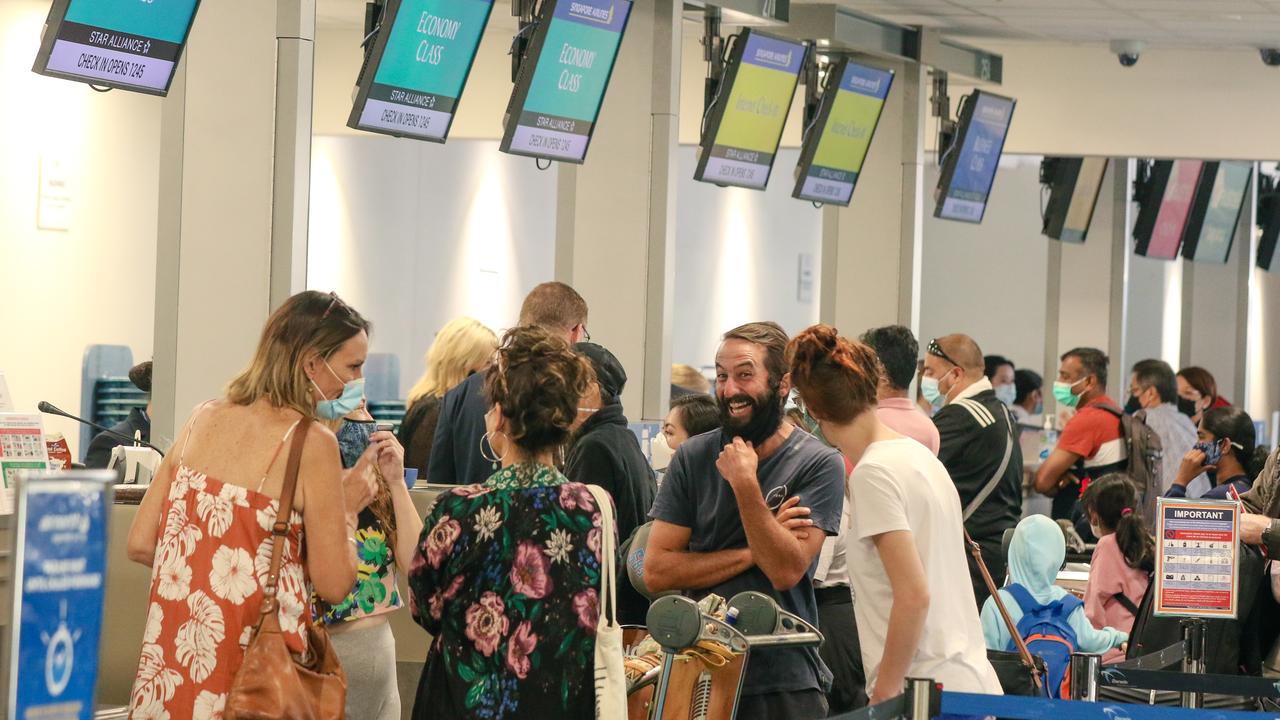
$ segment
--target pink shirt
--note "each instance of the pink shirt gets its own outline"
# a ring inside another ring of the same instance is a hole
[[[1122,593],[1136,606],[1141,604],[1149,583],[1148,573],[1128,566],[1113,533],[1100,538],[1092,557],[1090,575],[1085,594],[1085,606],[1086,616],[1095,628],[1111,627],[1126,632],[1131,632],[1135,617],[1115,599],[1116,595]],[[1104,654],[1103,663],[1115,662],[1123,659],[1123,653],[1116,649]]]
[[[936,426],[930,418],[922,412],[914,402],[907,398],[887,398],[877,402],[877,417],[882,423],[898,433],[915,440],[927,447],[935,456],[939,453],[940,437]]]

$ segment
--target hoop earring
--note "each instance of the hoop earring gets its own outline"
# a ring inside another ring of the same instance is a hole
[[[496,433],[487,432],[481,437],[480,444],[480,454],[483,459],[491,463],[494,470],[498,469],[503,457],[498,455],[493,447],[490,436]],[[486,445],[490,451],[486,453]]]

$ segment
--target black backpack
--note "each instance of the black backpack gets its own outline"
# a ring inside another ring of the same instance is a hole
[[[1126,415],[1121,408],[1108,404],[1100,404],[1095,406],[1116,416],[1120,421],[1123,440],[1127,455],[1127,473],[1134,484],[1143,517],[1149,527],[1154,527],[1156,519],[1156,501],[1163,491],[1162,469],[1163,457],[1162,441],[1157,433],[1145,423],[1145,411],[1140,411],[1132,415]]]
[[[1248,651],[1242,654],[1242,640],[1247,640],[1248,628],[1257,626],[1250,622],[1263,579],[1265,562],[1258,548],[1241,543],[1239,551],[1238,578],[1238,619],[1206,619],[1205,642],[1205,673],[1234,675],[1241,674],[1242,665],[1251,665]],[[1158,617],[1154,615],[1155,582],[1153,578],[1138,608],[1130,636],[1127,658],[1132,659],[1157,652],[1181,641],[1182,633],[1179,617]]]

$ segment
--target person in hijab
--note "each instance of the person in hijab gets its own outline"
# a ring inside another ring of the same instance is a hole
[[[1065,558],[1065,540],[1059,526],[1047,516],[1033,515],[1022,520],[1017,526],[1010,546],[1008,563],[1011,585],[1020,585],[1042,606],[1056,602],[1068,596],[1067,591],[1053,584]],[[1127,642],[1129,634],[1109,627],[1097,629],[1090,623],[1082,603],[1066,620],[1078,640],[1075,652],[1102,654]],[[981,612],[981,624],[988,649],[1006,650],[1013,639],[1001,617],[993,598],[988,598]],[[999,594],[1015,626],[1023,616],[1023,611],[1007,586]]]

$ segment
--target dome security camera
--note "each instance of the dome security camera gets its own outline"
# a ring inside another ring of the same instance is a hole
[[[1262,62],[1266,65],[1272,67],[1280,66],[1280,49],[1276,48],[1262,48],[1259,50]]]
[[[1121,65],[1125,67],[1131,67],[1137,64],[1141,54],[1145,50],[1146,42],[1139,40],[1113,40],[1110,44],[1111,53],[1116,54]]]

